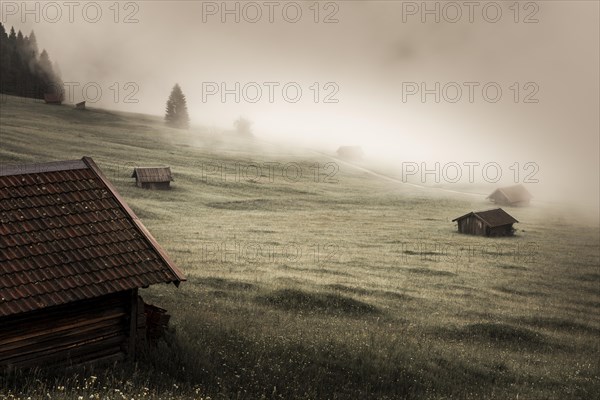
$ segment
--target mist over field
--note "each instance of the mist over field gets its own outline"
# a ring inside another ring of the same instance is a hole
[[[97,7],[53,8],[38,4],[39,13],[23,14],[21,8],[4,5],[2,21],[27,33],[33,29],[60,68],[65,82],[73,82],[72,102],[97,98],[94,106],[162,116],[166,97],[175,81],[180,84],[187,98],[192,123],[210,130],[231,129],[233,120],[241,115],[251,119],[256,137],[333,152],[340,145],[362,145],[368,159],[387,162],[401,174],[402,162],[433,163],[498,162],[505,182],[528,183],[539,201],[560,201],[598,215],[599,190],[598,51],[598,2],[562,1],[514,5],[503,3],[498,18],[496,8],[480,4],[470,8],[459,2],[453,4],[381,1],[320,3],[300,2],[295,6],[240,2],[178,2],[150,1],[113,4],[101,3],[99,17]],[[532,170],[522,169],[525,162],[538,164],[533,181],[522,181]],[[95,86],[82,90],[91,81],[103,90],[99,97]],[[496,101],[496,87],[501,88],[501,97]],[[479,172],[478,183],[488,183]],[[31,1],[28,10],[37,10]],[[425,183],[435,183],[431,175]]]
[[[0,1],[0,399],[388,399],[417,400],[594,399],[600,390],[600,3],[596,1],[57,1]]]

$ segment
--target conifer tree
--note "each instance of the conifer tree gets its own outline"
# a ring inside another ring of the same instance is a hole
[[[45,50],[39,55],[37,38],[33,30],[29,37],[23,35],[20,30],[17,34],[12,26],[8,35],[4,27],[0,22],[0,92],[24,97],[43,98],[45,93],[52,93],[62,96],[64,91],[62,80],[51,62],[48,54]]]
[[[185,96],[182,91],[179,85],[175,83],[166,105],[166,109],[165,120],[167,125],[178,128],[185,129],[189,128],[189,118]]]

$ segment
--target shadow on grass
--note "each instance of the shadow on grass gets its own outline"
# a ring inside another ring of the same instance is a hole
[[[265,295],[259,296],[255,299],[258,303],[271,306],[282,309],[303,312],[319,312],[336,314],[357,315],[379,314],[379,310],[373,305],[348,297],[335,293],[321,293],[307,292],[296,289],[280,289]]]
[[[600,273],[588,273],[584,274],[581,274],[574,277],[574,279],[585,282],[589,282],[600,283]]]
[[[549,295],[548,294],[537,291],[531,290],[523,290],[512,287],[504,286],[497,286],[493,288],[493,289],[498,291],[504,293],[512,295],[525,296],[547,297]]]
[[[253,200],[242,200],[236,201],[214,202],[207,203],[207,206],[212,208],[230,210],[250,211],[252,210],[269,211],[277,208],[273,201],[266,199],[257,199]]]
[[[600,329],[588,325],[558,317],[551,317],[536,316],[532,317],[528,317],[518,318],[517,321],[524,324],[539,328],[543,328],[554,331],[560,331],[586,333],[593,335],[600,336]]]
[[[526,267],[510,264],[492,264],[492,266],[493,266],[500,269],[509,270],[519,270],[523,271],[528,269]]]
[[[390,291],[380,290],[371,290],[355,287],[351,287],[340,284],[330,284],[325,286],[326,288],[345,293],[350,293],[359,295],[364,296],[372,296],[390,299],[397,300],[410,300],[414,298],[407,294]]]
[[[408,268],[407,271],[411,273],[422,275],[433,276],[455,276],[456,274],[451,272],[438,270],[435,270],[423,267],[417,267],[413,268]]]
[[[462,341],[483,341],[500,345],[501,346],[515,347],[520,349],[535,350],[542,350],[556,348],[545,336],[538,332],[527,328],[518,327],[502,323],[482,322],[467,325],[455,328],[442,328],[438,332],[441,336],[450,339]]]
[[[255,290],[257,286],[251,283],[228,279],[213,277],[200,278],[196,277],[192,277],[188,279],[191,283],[208,286],[215,289],[222,290],[243,290],[241,291]]]
[[[199,328],[196,342],[185,338],[173,337],[161,343],[157,351],[146,354],[143,361],[145,368],[155,373],[165,374],[181,382],[182,387],[192,388],[199,383],[203,392],[217,399],[337,399],[346,398],[379,399],[386,398],[419,399],[426,390],[427,383],[408,368],[404,362],[390,363],[383,365],[362,353],[355,351],[344,344],[331,342],[304,342],[271,336],[252,337],[226,327],[211,327]]]

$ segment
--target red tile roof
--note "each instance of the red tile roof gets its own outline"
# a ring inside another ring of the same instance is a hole
[[[171,282],[178,284],[186,279],[183,274],[170,260],[164,251],[98,168],[91,158],[85,157],[80,160],[7,167],[0,168],[0,317],[90,298],[158,283]]]

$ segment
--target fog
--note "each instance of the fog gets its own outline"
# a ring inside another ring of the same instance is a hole
[[[529,186],[538,199],[567,202],[597,214],[599,201],[599,108],[599,2],[582,1],[524,2],[499,2],[501,15],[485,1],[471,10],[461,2],[427,2],[429,9],[439,8],[439,23],[434,14],[423,13],[423,2],[364,1],[306,2],[239,3],[233,2],[149,1],[141,2],[103,3],[77,2],[70,22],[69,9],[58,2],[61,17],[46,3],[27,3],[28,15],[20,2],[2,2],[2,23],[28,33],[35,30],[40,48],[47,49],[52,60],[59,63],[64,82],[73,84],[72,102],[87,100],[90,106],[161,115],[172,86],[178,82],[185,93],[193,125],[228,130],[239,115],[252,120],[254,133],[259,138],[334,152],[339,145],[362,145],[368,159],[391,163],[414,162],[499,163],[505,175],[512,164],[536,163],[539,182]],[[239,22],[234,14],[223,14],[224,7],[232,11],[238,4]],[[93,83],[86,94],[80,89]],[[296,18],[297,4],[303,15]],[[222,99],[223,85],[229,92]],[[96,19],[97,8],[103,13]]]

